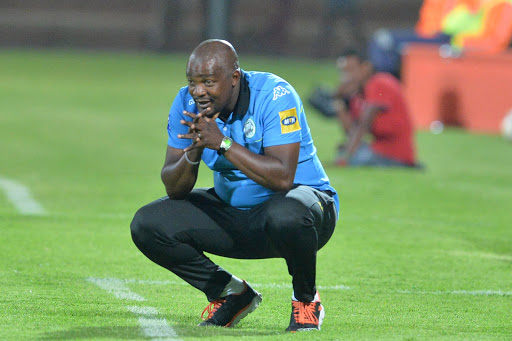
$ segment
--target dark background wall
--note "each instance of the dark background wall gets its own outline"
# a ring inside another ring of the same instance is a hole
[[[188,52],[202,40],[214,36],[212,27],[221,27],[226,32],[217,38],[228,38],[239,51],[249,53],[309,57],[331,57],[347,46],[364,47],[375,31],[380,28],[412,28],[417,19],[422,0],[238,0],[55,0],[0,0],[0,46],[23,46],[108,49],[173,51]],[[214,8],[220,4],[224,6],[219,15]]]

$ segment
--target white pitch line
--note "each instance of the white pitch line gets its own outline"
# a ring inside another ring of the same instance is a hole
[[[503,261],[512,261],[512,256],[508,255],[504,255],[492,253],[477,252],[455,251],[449,251],[448,253],[452,255],[459,256],[474,257],[490,259],[498,260]]]
[[[128,306],[127,309],[136,315],[138,315],[138,321],[145,335],[153,340],[171,340],[176,341],[177,334],[172,327],[168,324],[166,319],[157,317],[158,313],[157,309],[152,307],[148,307]]]
[[[397,290],[396,292],[404,294],[443,295],[462,295],[485,296],[512,296],[512,291],[492,290],[464,290],[442,291],[424,291],[402,290]],[[172,285],[189,286],[189,284],[185,282],[164,280],[166,281],[148,280],[126,279],[110,279],[94,279],[92,280],[108,283],[113,282],[117,285],[124,283],[130,283],[146,285]],[[267,284],[255,283],[251,283],[252,286],[256,288],[269,288],[288,289],[292,289],[291,284],[283,284],[271,283]],[[337,291],[346,290],[353,290],[350,287],[342,285],[336,285],[334,286],[316,286],[320,290],[333,290]]]
[[[437,295],[460,295],[483,296],[512,296],[512,291],[490,290],[475,290],[471,291],[465,290],[443,291],[419,291],[403,290],[399,290],[398,293],[411,294]]]
[[[20,213],[27,215],[44,215],[46,212],[42,206],[32,197],[28,188],[20,183],[16,181],[5,178],[0,178],[0,186],[5,192],[8,200],[17,208]]]
[[[151,338],[152,341],[180,341],[177,338],[177,334],[174,330],[168,323],[166,319],[158,317],[158,309],[151,307],[127,306],[127,309],[138,317],[138,322],[145,336]],[[110,293],[119,299],[139,301],[145,301],[145,298],[131,291],[125,284],[127,282],[114,278],[98,278],[88,277],[87,281],[91,282]]]
[[[121,281],[128,283],[142,284],[155,285],[174,285],[191,286],[185,282],[174,281],[170,281],[166,280],[167,281],[146,280],[125,279],[118,279]],[[268,283],[270,284],[252,283],[251,281],[250,285],[255,288],[269,288],[288,289],[292,289],[292,285],[288,284]],[[347,286],[343,285],[327,286],[322,286],[320,285],[316,287],[320,290],[351,290],[351,288]]]
[[[133,292],[126,286],[124,281],[114,278],[98,278],[88,277],[87,280],[97,285],[101,288],[114,295],[117,299],[140,301],[145,301],[145,298]]]

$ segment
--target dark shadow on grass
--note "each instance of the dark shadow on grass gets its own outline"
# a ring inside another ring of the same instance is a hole
[[[142,329],[137,326],[115,326],[111,327],[78,327],[67,330],[44,333],[39,340],[43,341],[64,340],[82,340],[103,339],[108,338],[122,340],[148,340],[153,338],[143,335]],[[179,328],[177,331],[177,339],[184,337],[215,337],[239,339],[248,336],[261,336],[278,335],[279,333],[262,330],[214,327],[192,327],[190,328]]]
[[[179,328],[176,333],[180,336],[187,337],[203,338],[206,340],[209,338],[221,339],[225,339],[232,338],[236,340],[241,339],[245,337],[262,336],[268,336],[275,335],[284,334],[284,328],[282,333],[275,332],[265,329],[259,329],[245,328],[237,326],[233,328],[215,327],[193,327],[181,329],[181,334]]]
[[[69,340],[92,339],[99,339],[110,338],[122,340],[147,340],[149,338],[142,335],[142,331],[140,327],[136,326],[116,326],[114,327],[79,327],[68,330],[49,332],[45,333],[40,339],[45,341],[56,340]]]

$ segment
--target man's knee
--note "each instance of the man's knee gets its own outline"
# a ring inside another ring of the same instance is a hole
[[[150,225],[147,222],[149,218],[148,217],[149,213],[146,205],[137,211],[134,216],[130,225],[132,239],[136,246],[140,249],[144,247],[149,238],[148,238],[151,233],[150,229],[151,229]]]
[[[266,225],[267,230],[278,230],[295,229],[303,227],[310,227],[314,226],[314,218],[311,210],[298,200],[286,197],[282,197],[277,200],[274,200],[270,206],[269,204],[266,216],[267,220]]]

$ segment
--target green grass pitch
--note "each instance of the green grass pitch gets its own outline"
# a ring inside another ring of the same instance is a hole
[[[320,158],[341,198],[341,219],[330,242],[318,254],[317,280],[327,315],[320,333],[285,334],[290,312],[291,282],[283,260],[236,260],[213,257],[223,267],[254,284],[263,295],[262,305],[233,329],[195,327],[207,302],[203,294],[184,284],[180,279],[146,259],[132,243],[128,226],[137,208],[165,194],[158,175],[165,155],[167,112],[178,89],[185,84],[186,55],[126,54],[85,52],[0,50],[0,179],[16,181],[25,186],[46,211],[45,215],[23,215],[2,189],[0,196],[0,340],[204,340],[314,340],[511,340],[512,336],[512,145],[499,136],[471,134],[452,128],[436,136],[428,132],[417,132],[419,158],[428,166],[425,171],[370,169],[342,169],[331,166],[336,145],[342,140],[336,122],[324,118],[305,106]],[[333,63],[240,56],[243,69],[273,71],[291,82],[305,100],[314,86],[322,83],[335,84],[337,76]],[[213,178],[203,164],[198,186],[210,186]]]

